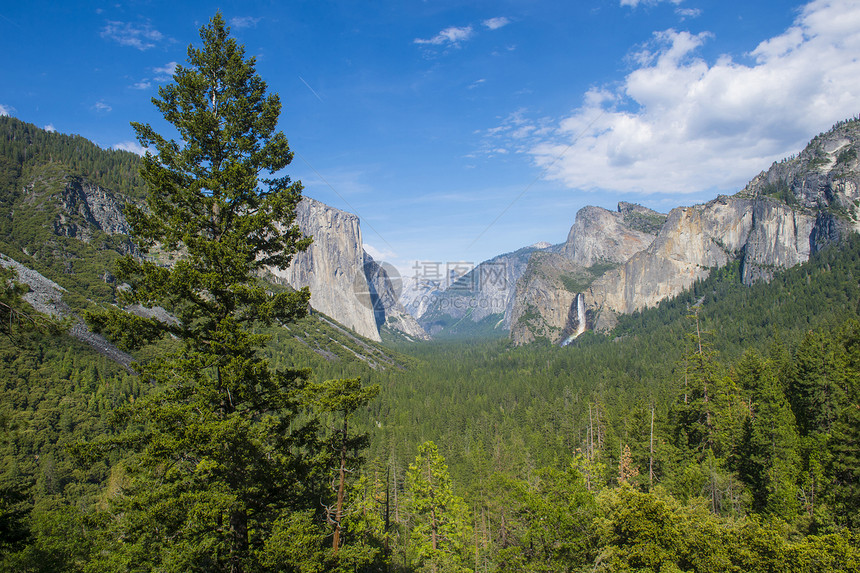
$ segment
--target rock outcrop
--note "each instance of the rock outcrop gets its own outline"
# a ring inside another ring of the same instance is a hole
[[[623,263],[636,253],[648,247],[654,238],[667,217],[643,206],[622,202],[614,212],[600,207],[590,206],[585,207],[576,214],[576,219],[560,252],[574,263],[582,267],[589,267],[597,263]]]
[[[109,235],[129,234],[130,229],[123,213],[125,202],[109,190],[90,183],[80,177],[69,177],[60,197],[61,209],[54,223],[54,231],[58,234],[76,238],[89,243],[94,230],[99,230]]]
[[[597,278],[628,260],[636,253],[649,247],[667,216],[642,206],[621,202],[615,212],[598,207],[589,206],[579,210],[566,242],[553,251],[532,256],[525,272],[517,284],[515,300],[511,315],[511,338],[518,345],[542,338],[555,342],[561,342],[581,334],[593,319],[593,313],[583,309],[586,301],[581,296]]]
[[[752,180],[742,191],[731,197],[722,196],[703,205],[673,209],[658,237],[651,245],[593,283],[586,295],[587,306],[602,318],[598,327],[612,325],[612,313],[628,313],[657,304],[662,299],[676,295],[710,273],[710,269],[737,260],[741,263],[743,282],[748,285],[760,280],[770,280],[776,270],[791,267],[807,260],[809,256],[826,245],[837,241],[847,232],[860,230],[856,209],[860,201],[860,176],[857,147],[860,140],[860,124],[851,120],[816,138],[798,156],[776,164]]]
[[[309,287],[311,292],[310,304],[313,309],[323,313],[359,334],[375,341],[381,341],[373,307],[366,295],[370,290],[364,271],[364,254],[359,218],[355,215],[331,207],[308,197],[304,197],[299,204],[295,222],[304,235],[313,237],[313,243],[305,252],[297,254],[287,269],[270,269],[271,279],[294,288]]]

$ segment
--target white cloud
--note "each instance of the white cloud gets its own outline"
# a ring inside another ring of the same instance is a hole
[[[101,37],[110,39],[119,43],[120,45],[133,47],[140,50],[144,50],[155,47],[156,43],[165,39],[165,36],[157,30],[153,29],[149,22],[141,24],[135,24],[117,21],[108,21],[101,33]]]
[[[92,107],[93,111],[104,113],[108,113],[112,111],[112,107],[103,101],[97,101]]]
[[[443,30],[431,39],[425,39],[415,38],[414,43],[418,44],[441,45],[447,45],[459,47],[460,43],[472,38],[474,32],[472,26],[464,27],[450,27]]]
[[[635,8],[639,5],[655,5],[659,3],[664,1],[668,1],[674,4],[679,4],[684,0],[621,0],[620,3],[621,6],[629,6]]]
[[[51,133],[55,133],[57,131],[53,124],[48,124],[44,126],[44,130]]]
[[[483,21],[482,24],[486,27],[491,30],[495,30],[503,27],[509,24],[510,20],[506,17],[495,17]]]
[[[235,28],[246,28],[255,27],[260,22],[262,18],[249,17],[235,17],[230,20],[230,25]]]
[[[172,76],[175,72],[175,70],[179,63],[172,61],[161,67],[156,67],[152,69],[156,74],[168,75]]]
[[[179,63],[172,61],[161,67],[157,67],[153,68],[153,71],[156,75],[155,80],[159,82],[167,82],[171,81],[177,67]]]
[[[0,104],[0,116],[11,116],[15,110],[15,108],[6,105]]]
[[[381,250],[365,242],[363,245],[364,250],[378,263],[396,258],[397,254],[393,250],[387,249],[383,249]]]
[[[539,129],[546,121],[528,120],[522,112],[487,133],[486,149],[495,149],[501,136],[522,153],[529,153],[548,177],[575,189],[602,189],[629,192],[692,192],[739,189],[754,175],[775,161],[800,150],[810,138],[840,120],[856,115],[860,85],[860,5],[853,1],[816,0],[806,6],[791,27],[778,36],[763,41],[740,62],[725,54],[709,64],[695,53],[712,36],[671,30],[655,34],[653,46],[635,54],[636,67],[616,87],[594,87],[583,96],[583,105],[566,117],[552,121],[553,131],[548,136]]]
[[[123,141],[112,146],[112,149],[118,150],[122,150],[137,154],[137,155],[142,156],[146,153],[146,148],[142,147],[137,141]]]
[[[137,82],[131,86],[134,89],[142,90],[147,89],[151,87],[151,82],[147,80],[143,80],[139,82]]]

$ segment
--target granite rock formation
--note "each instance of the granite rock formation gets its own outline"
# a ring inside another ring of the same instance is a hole
[[[857,148],[860,137],[860,123],[855,120],[837,126],[829,132],[818,136],[797,156],[775,164],[752,180],[743,190],[731,197],[722,196],[703,205],[673,209],[658,237],[651,245],[593,283],[586,294],[587,307],[603,318],[597,325],[604,328],[612,325],[612,313],[627,313],[654,305],[664,298],[673,296],[692,285],[694,281],[708,276],[710,269],[737,260],[741,262],[743,282],[747,284],[770,279],[776,270],[791,267],[807,260],[809,256],[828,244],[839,241],[847,232],[860,230],[856,207],[860,204],[860,177]]]
[[[585,207],[579,211],[565,243],[548,252],[532,256],[525,272],[517,284],[511,316],[511,337],[516,344],[524,344],[541,337],[557,343],[568,340],[582,333],[593,318],[587,310],[582,310],[586,303],[581,296],[598,277],[614,268],[651,244],[666,216],[643,206],[620,202],[615,212],[592,206]]]
[[[361,229],[358,216],[334,208],[305,196],[298,205],[296,223],[304,235],[313,237],[313,243],[305,252],[297,254],[287,269],[269,269],[269,279],[296,288],[309,287],[311,294],[310,304],[313,309],[326,315],[360,335],[375,341],[381,341],[379,330],[382,325],[386,325],[411,337],[423,339],[427,335],[397,302],[396,290],[384,268],[379,266],[363,249]]]

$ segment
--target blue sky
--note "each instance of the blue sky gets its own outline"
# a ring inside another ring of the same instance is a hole
[[[378,259],[392,263],[407,275],[414,261],[475,262],[540,241],[563,242],[579,208],[591,204],[613,209],[619,200],[638,202],[662,211],[734,192],[771,163],[800,150],[811,137],[860,111],[860,2],[856,1],[640,0],[462,2],[458,1],[334,2],[328,1],[48,2],[33,0],[0,4],[0,49],[3,53],[0,111],[48,129],[83,135],[102,146],[140,151],[128,122],[141,121],[167,131],[150,100],[178,62],[184,62],[188,43],[199,45],[198,30],[219,8],[250,55],[256,56],[258,72],[283,101],[281,126],[297,156],[287,173],[303,182],[307,195],[360,216],[366,249]]]

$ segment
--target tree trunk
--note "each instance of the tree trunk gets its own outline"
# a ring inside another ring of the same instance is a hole
[[[654,453],[653,435],[654,425],[654,407],[652,403],[651,408],[651,413],[650,436],[649,440],[650,444],[649,467],[649,485],[653,487],[654,473],[653,469]]]
[[[347,440],[348,422],[346,416],[344,416],[342,435],[342,442],[340,456],[339,482],[335,520],[335,528],[333,542],[333,553],[336,555],[339,549],[340,543],[341,524],[345,491],[346,460],[347,454]]]
[[[243,510],[236,510],[231,513],[230,518],[230,530],[232,538],[230,569],[230,573],[243,573],[244,569],[242,563],[243,559],[248,553],[247,518],[247,513]]]

